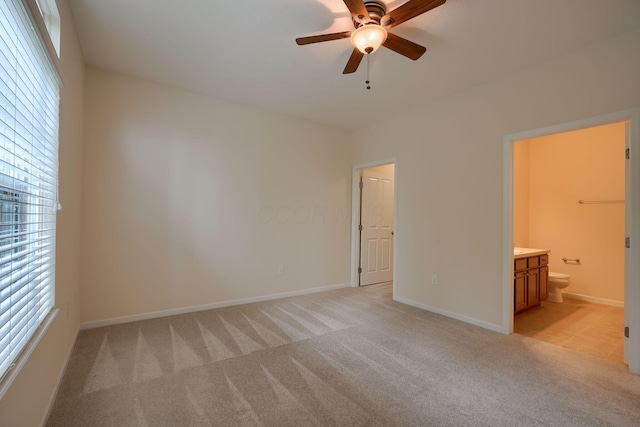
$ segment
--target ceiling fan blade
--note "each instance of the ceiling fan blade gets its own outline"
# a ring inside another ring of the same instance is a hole
[[[366,8],[363,0],[343,0],[345,4],[351,13],[354,20],[358,22],[364,21],[364,23],[368,22],[370,19],[368,12]],[[364,18],[360,18],[361,15]]]
[[[394,34],[388,32],[388,37],[383,46],[413,60],[417,60],[428,50],[424,47]]]
[[[299,45],[303,45],[334,40],[349,38],[351,35],[351,31],[347,31],[345,32],[335,33],[313,36],[297,38],[295,42]]]
[[[446,0],[409,0],[409,1],[383,16],[380,24],[386,28],[391,28],[446,3]]]
[[[343,74],[347,74],[354,73],[357,69],[364,55],[362,52],[361,52],[356,48],[354,48],[354,49],[343,72]]]

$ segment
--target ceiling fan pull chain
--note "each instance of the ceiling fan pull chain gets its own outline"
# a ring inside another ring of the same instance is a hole
[[[367,59],[367,74],[366,85],[367,90],[369,90],[371,89],[370,82],[369,74],[370,62],[370,54],[368,54],[366,55]]]

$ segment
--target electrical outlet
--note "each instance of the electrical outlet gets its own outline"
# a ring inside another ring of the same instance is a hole
[[[279,265],[277,271],[278,274],[280,275],[284,274],[284,269],[283,265]]]
[[[434,274],[432,276],[432,285],[437,286],[438,284],[438,275]]]

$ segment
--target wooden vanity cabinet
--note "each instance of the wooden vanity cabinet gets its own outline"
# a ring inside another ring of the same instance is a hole
[[[540,303],[548,298],[548,255],[541,255],[519,258],[514,260],[514,313],[518,313],[527,309],[540,305]]]
[[[527,307],[527,276],[526,271],[515,271],[514,285],[515,289],[514,296],[514,309],[515,313],[525,310]]]

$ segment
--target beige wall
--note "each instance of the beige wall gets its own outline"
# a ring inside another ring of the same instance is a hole
[[[0,426],[37,426],[43,423],[60,376],[63,370],[79,325],[79,296],[81,209],[83,96],[84,65],[71,16],[65,0],[57,0],[61,18],[61,58],[67,83],[66,87],[61,91],[60,112],[60,194],[63,210],[58,212],[57,225],[56,296],[56,304],[60,312],[0,402]],[[67,304],[69,304],[69,314],[67,317]]]
[[[640,30],[608,40],[366,128],[354,133],[352,159],[349,133],[90,68],[84,76],[82,58],[65,0],[59,0],[62,18],[62,57],[68,84],[61,96],[61,196],[64,210],[59,213],[57,289],[56,304],[63,309],[0,404],[0,426],[33,426],[42,422],[78,326],[79,258],[81,237],[83,246],[81,320],[86,321],[348,282],[351,165],[397,156],[397,296],[496,325],[501,324],[502,292],[502,137],[507,134],[639,106]],[[439,274],[439,286],[430,285],[431,274]],[[284,265],[284,274],[277,275],[277,265]],[[83,98],[87,109],[83,129]]]
[[[554,135],[530,140],[530,189],[529,210],[531,247],[550,248],[550,270],[572,275],[572,282],[565,292],[621,302],[624,298],[624,204],[579,204],[578,200],[592,201],[605,200],[625,200],[624,172],[625,168],[624,152],[625,132],[625,123],[614,124]],[[581,264],[563,263],[562,257],[581,259]]]
[[[513,243],[514,247],[531,247],[529,240],[530,236],[529,229],[529,187],[530,183],[529,178],[529,165],[530,161],[529,140],[525,140],[514,143],[513,150]]]
[[[397,193],[396,230],[396,296],[495,326],[503,324],[502,266],[509,254],[503,254],[503,139],[505,135],[640,106],[640,86],[636,83],[640,68],[640,31],[636,30],[571,53],[556,59],[452,96],[418,110],[412,111],[358,131],[354,139],[354,165],[396,156]],[[431,285],[431,274],[439,274],[439,286]]]
[[[85,152],[82,317],[83,322],[112,318],[347,283],[349,279],[351,159],[350,133],[137,79],[89,68],[86,73]],[[284,274],[277,274],[281,264]]]

